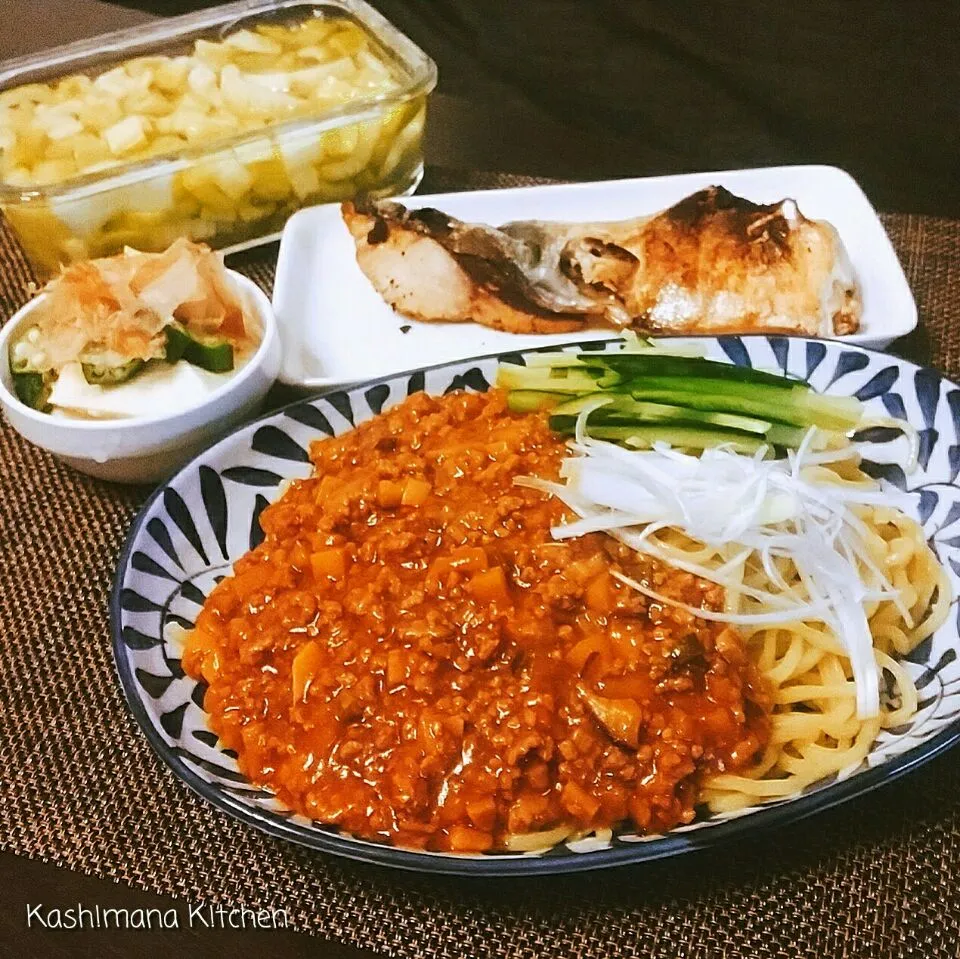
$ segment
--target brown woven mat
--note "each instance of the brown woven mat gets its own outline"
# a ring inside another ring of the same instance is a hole
[[[24,443],[4,423],[0,432],[0,848],[193,901],[284,908],[297,929],[401,957],[629,957],[783,959],[795,957],[957,957],[960,940],[960,764],[952,753],[896,784],[805,822],[717,851],[599,874],[554,879],[473,881],[413,876],[328,858],[261,835],[218,812],[187,790],[154,755],[124,706],[113,668],[106,610],[108,592],[123,536],[146,491],[122,488],[81,477]],[[920,307],[923,329],[899,350],[960,376],[960,222],[893,214],[883,218],[902,258]],[[29,273],[8,233],[0,229],[0,316],[6,318],[25,298]],[[427,189],[482,187],[527,182],[516,178],[432,173]],[[275,247],[241,256],[236,264],[269,288]]]

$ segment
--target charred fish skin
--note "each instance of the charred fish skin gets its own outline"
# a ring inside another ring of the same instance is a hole
[[[648,332],[676,333],[772,332],[830,336],[853,332],[858,328],[862,305],[851,265],[839,236],[830,223],[807,219],[790,198],[771,204],[758,204],[735,195],[722,187],[710,187],[686,198],[644,224],[634,235],[623,237],[621,243],[637,257],[637,269],[631,286],[620,291],[627,309]]]
[[[593,297],[585,295],[559,268],[562,230],[551,229],[557,225],[529,221],[497,228],[481,224],[467,224],[433,207],[410,210],[393,201],[373,201],[359,206],[358,210],[410,229],[437,242],[456,258],[461,267],[479,283],[497,287],[503,295],[516,304],[525,302],[550,314],[601,313],[602,308]]]
[[[853,270],[839,235],[829,222],[806,219],[792,199],[760,205],[715,185],[688,196],[661,213],[610,223],[512,222],[499,228],[465,223],[432,207],[412,211],[392,200],[343,204],[343,217],[357,244],[358,263],[381,295],[399,311],[423,320],[468,320],[515,332],[566,332],[581,328],[588,319],[651,333],[771,332],[831,336],[857,331],[862,305]]]
[[[584,327],[581,316],[546,310],[528,294],[528,284],[517,279],[517,263],[503,257],[501,244],[482,234],[458,229],[462,224],[438,210],[427,209],[411,212],[399,204],[384,201],[365,204],[344,203],[340,211],[355,242],[358,265],[384,300],[400,313],[425,322],[475,322],[494,329],[517,333],[577,332]],[[523,257],[523,250],[512,250],[513,255]]]

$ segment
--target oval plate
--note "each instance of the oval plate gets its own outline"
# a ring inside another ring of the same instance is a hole
[[[248,783],[208,727],[203,707],[203,686],[183,675],[178,636],[190,628],[209,590],[231,569],[231,563],[260,541],[259,513],[281,493],[283,481],[311,474],[308,452],[311,441],[344,432],[420,390],[437,396],[455,389],[486,391],[494,376],[499,356],[453,363],[379,380],[298,403],[240,429],[191,463],[151,497],[135,520],[120,558],[111,601],[114,653],[125,697],[152,746],[180,778],[214,805],[265,832],[330,853],[401,868],[468,875],[507,875],[576,871],[656,859],[710,846],[748,831],[796,820],[875,788],[932,758],[960,739],[960,644],[956,607],[943,627],[908,657],[907,665],[920,691],[920,710],[908,725],[883,732],[864,762],[792,798],[726,815],[706,815],[663,836],[639,836],[626,829],[607,840],[591,838],[565,842],[538,853],[465,855],[408,850],[363,840],[289,812],[268,793]],[[865,470],[911,494],[914,512],[950,577],[956,596],[960,588],[960,389],[935,372],[889,356],[839,344],[796,338],[756,336],[699,339],[713,359],[789,373],[806,379],[821,392],[859,396],[871,414],[901,417],[916,426],[920,437],[919,466],[907,476],[897,464],[905,459],[906,440],[888,429],[867,430]],[[568,345],[562,349],[611,350],[620,341]],[[521,363],[526,353],[501,356]]]

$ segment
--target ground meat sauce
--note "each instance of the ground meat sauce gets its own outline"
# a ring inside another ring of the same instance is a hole
[[[516,475],[555,477],[565,448],[540,414],[513,415],[500,394],[455,393],[437,399],[419,393],[346,435],[313,444],[314,477],[296,483],[260,516],[265,538],[210,595],[184,650],[185,671],[209,684],[203,703],[223,745],[236,751],[242,772],[297,811],[366,838],[433,850],[480,851],[504,846],[510,836],[563,827],[580,832],[628,821],[644,832],[658,832],[693,819],[699,778],[710,771],[742,769],[755,758],[767,738],[769,703],[735,632],[649,601],[609,575],[617,567],[690,604],[714,607],[723,599],[717,586],[638,558],[601,533],[558,544],[549,529],[563,518],[563,507],[543,493],[514,486]]]

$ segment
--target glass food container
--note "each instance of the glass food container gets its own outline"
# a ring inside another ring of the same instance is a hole
[[[183,235],[218,248],[238,249],[278,235],[288,217],[300,207],[362,195],[383,196],[413,192],[423,173],[422,141],[427,99],[436,82],[436,65],[415,45],[362,0],[245,0],[230,5],[118,32],[13,61],[0,68],[0,205],[41,278],[68,262],[114,254],[126,246],[155,252]]]

